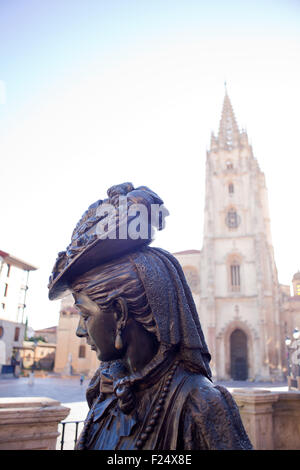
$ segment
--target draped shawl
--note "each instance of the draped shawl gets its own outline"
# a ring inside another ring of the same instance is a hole
[[[136,268],[140,279],[144,287],[157,327],[158,342],[168,345],[179,345],[179,357],[191,371],[202,373],[211,380],[211,371],[209,365],[211,357],[206,344],[198,315],[191,291],[187,283],[182,269],[175,257],[163,249],[150,247],[146,247],[141,250],[132,253],[130,257]]]

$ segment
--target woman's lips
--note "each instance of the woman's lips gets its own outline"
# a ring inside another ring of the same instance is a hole
[[[87,342],[87,343],[90,347],[92,350],[96,350],[96,346],[88,341]]]

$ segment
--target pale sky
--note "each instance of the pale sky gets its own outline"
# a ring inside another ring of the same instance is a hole
[[[274,252],[280,283],[290,284],[292,276],[300,267],[299,247],[300,227],[298,214],[300,161],[299,138],[300,80],[300,2],[295,0],[226,1],[160,0],[2,0],[0,4],[0,92],[1,218],[0,249],[39,267],[30,277],[27,308],[30,326],[37,329],[54,325],[58,323],[59,302],[48,302],[47,282],[57,254],[68,246],[74,226],[91,203],[106,196],[106,190],[112,185],[130,180],[135,186],[146,185],[159,194],[170,212],[164,232],[159,233],[153,245],[160,246],[171,252],[202,248],[206,148],[209,147],[211,130],[217,132],[223,103],[225,79],[239,127],[247,129],[254,153],[265,176],[268,189]]]

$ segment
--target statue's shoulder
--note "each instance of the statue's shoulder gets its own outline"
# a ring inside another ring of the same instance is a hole
[[[184,379],[184,384],[182,392],[183,392],[187,403],[193,404],[202,409],[200,410],[209,412],[212,408],[216,411],[219,410],[222,412],[229,408],[233,414],[239,415],[238,408],[230,392],[224,387],[214,383],[205,376],[201,374],[192,373],[185,370],[186,371],[182,371]]]
[[[231,394],[225,387],[215,384],[203,375],[191,373],[182,369],[181,374],[182,393],[180,427],[183,431],[179,438],[182,446],[186,449],[251,449],[252,447],[241,420],[238,408]]]

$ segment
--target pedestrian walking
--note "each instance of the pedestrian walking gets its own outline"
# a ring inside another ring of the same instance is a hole
[[[82,385],[85,377],[84,374],[81,374],[80,379],[80,385]]]
[[[34,384],[34,372],[32,371],[30,371],[29,375],[28,384],[29,386],[33,386]]]

